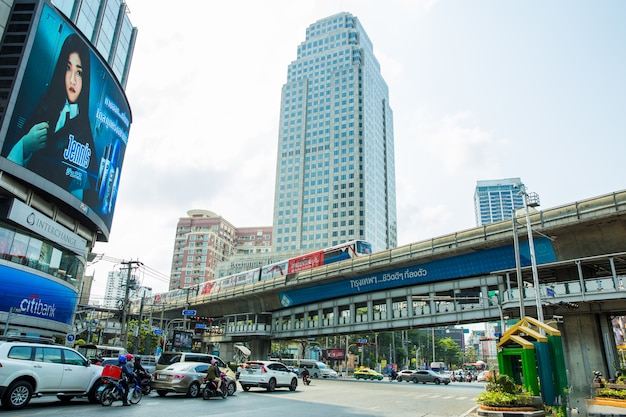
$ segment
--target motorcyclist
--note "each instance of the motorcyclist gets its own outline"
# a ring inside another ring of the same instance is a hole
[[[207,381],[211,381],[215,384],[217,388],[217,392],[222,395],[221,386],[221,378],[220,376],[221,372],[217,366],[217,363],[215,359],[210,360],[211,365],[208,369],[207,372]]]
[[[393,381],[397,379],[398,374],[396,370],[394,369],[392,369],[391,371],[390,378],[391,376],[390,380]]]
[[[134,381],[134,373],[131,367],[129,370],[127,356],[125,355],[120,355],[118,358],[118,366],[120,366],[122,371],[122,375],[120,381],[123,389],[122,396],[123,406],[130,406],[130,403],[128,401],[129,385],[129,381]]]
[[[302,378],[303,381],[306,382],[310,380],[310,374],[307,368],[305,367],[303,367],[301,372]]]

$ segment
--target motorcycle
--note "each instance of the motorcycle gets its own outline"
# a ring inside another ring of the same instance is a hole
[[[395,372],[393,372],[389,374],[389,378],[388,376],[390,382],[395,381],[397,378],[397,373]]]
[[[205,376],[204,382],[201,387],[202,396],[205,401],[213,397],[222,397],[224,400],[228,395],[228,390],[227,386],[228,382],[225,372],[220,374],[221,382],[221,393],[217,392],[217,387],[214,381],[208,380]]]
[[[303,382],[305,385],[309,385],[311,381],[310,375],[303,375],[302,378]]]
[[[149,395],[152,389],[151,385],[152,379],[151,375],[149,373],[140,371],[136,374],[139,380],[139,384],[141,388],[143,395]]]
[[[117,366],[112,366],[108,365],[103,369],[102,378],[104,382],[98,389],[96,393],[96,399],[98,399],[103,406],[110,406],[113,402],[118,400],[123,401],[124,389],[121,382],[121,368]],[[130,382],[128,398],[129,403],[134,404],[139,403],[143,395],[141,386],[134,379],[134,385]]]

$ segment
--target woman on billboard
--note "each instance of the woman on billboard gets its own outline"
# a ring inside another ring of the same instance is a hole
[[[89,180],[89,172],[97,171],[95,149],[88,112],[90,87],[90,59],[89,50],[84,41],[74,33],[65,39],[47,90],[42,96],[37,106],[22,128],[28,131],[12,148],[7,158],[12,161],[48,179],[71,193],[82,201],[86,192],[94,192]]]

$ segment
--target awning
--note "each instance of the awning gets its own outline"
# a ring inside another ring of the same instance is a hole
[[[242,345],[234,345],[234,347],[240,351],[244,356],[250,356],[251,352],[248,348]]]

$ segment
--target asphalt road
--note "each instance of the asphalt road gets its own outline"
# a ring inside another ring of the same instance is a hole
[[[184,417],[222,416],[237,417],[270,417],[279,416],[315,417],[336,416],[365,417],[458,417],[469,416],[476,405],[476,398],[484,389],[484,383],[453,383],[449,385],[419,384],[382,381],[340,380],[315,380],[308,386],[300,384],[294,393],[284,388],[271,393],[261,389],[253,389],[244,393],[239,386],[235,395],[226,399],[215,399],[205,400],[174,395],[159,398],[155,393],[143,398],[139,404],[129,407],[122,407],[119,401],[108,407],[89,404],[84,399],[76,399],[66,405],[61,404],[55,397],[34,399],[26,408],[16,411],[0,411],[0,417],[9,416],[30,417],[34,416],[57,417],[98,416],[117,417],[151,416]]]

